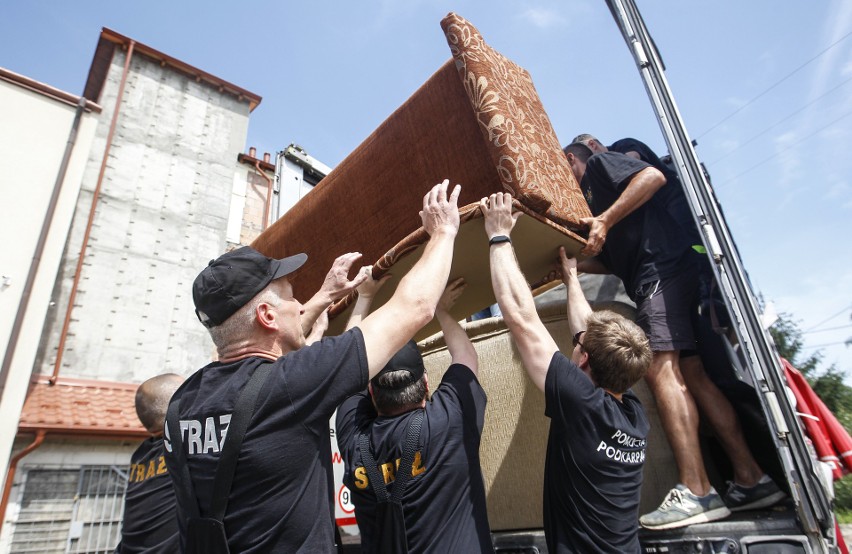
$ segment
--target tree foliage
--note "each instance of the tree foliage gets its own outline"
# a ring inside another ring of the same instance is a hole
[[[852,389],[844,383],[844,373],[832,365],[823,371],[818,371],[822,356],[818,351],[807,356],[802,355],[802,332],[789,314],[781,313],[779,318],[769,331],[772,336],[780,355],[785,358],[805,375],[814,391],[833,413],[848,432],[852,433]],[[843,520],[848,520],[852,511],[852,474],[834,482],[835,496],[835,505]]]
[[[803,344],[802,333],[797,324],[789,314],[781,312],[778,316],[778,320],[770,327],[769,332],[773,339],[780,355],[786,359],[809,379],[814,376],[823,355],[818,351],[804,357],[802,353]]]
[[[806,356],[802,353],[803,345],[802,331],[788,313],[780,313],[778,319],[769,331],[772,336],[780,355],[785,358],[795,367],[805,375],[814,391],[823,401],[848,431],[852,432],[852,389],[844,383],[844,373],[836,368],[833,364],[826,369],[820,371],[819,365],[822,360],[822,353],[817,351]]]

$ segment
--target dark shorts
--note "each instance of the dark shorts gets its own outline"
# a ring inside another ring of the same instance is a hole
[[[636,322],[647,335],[652,351],[696,350],[696,340],[694,335],[692,313],[696,311],[699,287],[698,269],[695,265],[686,263],[678,274],[643,285],[636,293],[637,315]]]

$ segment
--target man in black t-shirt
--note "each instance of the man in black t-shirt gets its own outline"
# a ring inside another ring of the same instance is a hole
[[[628,389],[645,373],[652,357],[647,339],[640,328],[622,316],[609,312],[592,313],[577,279],[576,261],[567,257],[564,247],[559,250],[560,267],[567,294],[568,321],[574,347],[569,358],[562,354],[538,315],[528,284],[518,265],[509,237],[519,214],[512,214],[511,195],[500,192],[480,201],[489,240],[492,287],[506,324],[531,380],[545,395],[545,413],[551,420],[545,462],[543,518],[548,553],[636,553],[640,551],[637,520],[647,436],[649,425],[639,399]]]
[[[179,550],[178,529],[175,507],[175,493],[165,465],[163,442],[163,425],[170,398],[184,380],[176,374],[163,374],[147,380],[140,385],[135,396],[136,411],[140,421],[151,436],[143,442],[132,455],[124,506],[121,540],[115,551],[116,554],[150,553],[172,554]]]
[[[666,185],[659,189],[655,195],[680,227],[683,232],[688,234],[691,242],[691,247],[700,253],[706,252],[702,244],[699,232],[687,202],[683,187],[676,172],[669,166],[662,162],[653,150],[641,141],[631,138],[621,139],[605,147],[597,138],[589,134],[580,134],[571,143],[581,143],[585,145],[595,154],[606,152],[617,152],[645,162],[660,171],[666,179]]]
[[[370,383],[369,389],[346,400],[338,409],[336,427],[341,454],[346,465],[343,481],[351,491],[361,536],[361,549],[366,554],[381,553],[380,536],[384,531],[376,523],[377,499],[362,457],[359,439],[363,433],[369,436],[373,457],[391,493],[394,489],[399,461],[403,456],[407,427],[416,411],[423,410],[424,415],[410,480],[405,487],[401,502],[403,508],[408,551],[414,553],[493,553],[487,516],[485,493],[479,458],[480,439],[484,423],[486,396],[478,381],[478,356],[464,330],[448,313],[465,286],[461,278],[448,285],[435,313],[453,362],[428,402],[429,383],[417,345],[410,341]],[[359,286],[359,299],[353,311],[355,317],[368,310],[371,293],[363,294]]]
[[[700,255],[690,257],[699,265],[698,297],[692,311],[693,325],[696,338],[703,334],[707,340],[697,342],[696,349],[680,350],[679,365],[685,382],[701,413],[715,433],[732,464],[733,478],[723,499],[732,512],[768,506],[785,496],[763,471],[746,442],[739,419],[731,403],[706,372],[702,357],[710,355],[717,365],[727,361],[712,350],[719,347],[718,338],[699,331],[701,327],[712,327],[711,310],[720,321],[729,321],[728,315],[718,291],[710,264],[696,224],[687,202],[683,186],[676,172],[661,160],[647,144],[632,138],[619,139],[607,147],[591,134],[580,134],[572,142],[585,144],[595,154],[603,152],[618,152],[652,165],[666,177],[666,184],[655,195],[688,238],[691,249]],[[727,363],[727,371],[733,371]]]
[[[704,261],[691,247],[693,236],[684,232],[656,191],[666,184],[665,176],[649,164],[615,152],[592,153],[583,143],[573,143],[565,148],[566,156],[594,216],[583,221],[589,226],[589,238],[583,254],[597,257],[581,261],[580,270],[595,273],[614,273],[623,281],[626,291],[637,306],[637,322],[648,336],[654,356],[645,379],[657,402],[660,419],[677,463],[680,481],[657,510],[640,518],[640,524],[651,529],[666,529],[728,517],[730,510],[710,483],[702,460],[698,436],[698,410],[680,368],[680,351],[696,349],[692,317],[698,297],[700,263]],[[751,456],[738,425],[723,425],[717,431],[744,483],[733,485],[739,493],[726,495],[733,508],[743,509],[773,504],[784,495],[773,482],[764,475]],[[701,382],[698,392],[720,410],[727,406],[729,416],[737,423],[733,408],[699,367]],[[694,388],[700,375],[692,371]]]
[[[218,352],[218,360],[199,370],[177,391],[172,401],[177,404],[184,450],[191,482],[203,518],[208,516],[213,493],[212,484],[236,400],[253,372],[264,364],[273,364],[269,378],[260,392],[240,450],[223,524],[231,553],[328,553],[334,549],[331,453],[328,423],[335,408],[346,398],[366,387],[368,382],[409,339],[432,318],[449,273],[459,221],[457,204],[460,185],[449,192],[447,179],[425,195],[420,216],[424,228],[430,237],[419,260],[399,283],[393,296],[356,327],[336,337],[328,337],[306,346],[302,318],[308,311],[294,296],[287,275],[297,270],[308,258],[304,253],[278,260],[267,257],[247,246],[220,256],[198,275],[192,287],[197,316],[209,331]],[[355,288],[363,278],[348,279],[349,270],[361,254],[353,253],[339,258],[319,293],[325,306]],[[166,462],[176,486],[180,486],[178,459],[166,428]],[[178,508],[182,547],[186,547],[187,505]]]

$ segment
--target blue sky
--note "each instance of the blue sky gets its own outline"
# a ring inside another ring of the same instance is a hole
[[[81,93],[101,27],[108,27],[264,97],[252,116],[247,146],[274,153],[294,141],[327,165],[335,166],[450,56],[438,22],[451,10],[470,20],[494,47],[529,71],[562,143],[583,131],[595,134],[606,143],[629,135],[645,141],[661,154],[666,148],[634,64],[603,0],[457,2],[409,0],[317,1],[193,2],[75,2],[43,1],[7,2],[0,23],[0,66],[73,93]],[[690,135],[699,140],[698,153],[711,173],[716,191],[755,288],[781,312],[790,313],[804,331],[807,348],[822,347],[826,362],[852,374],[852,349],[842,343],[852,335],[852,182],[852,156],[848,155],[852,120],[852,2],[795,2],[790,0],[690,1],[636,0],[667,66],[667,76]]]

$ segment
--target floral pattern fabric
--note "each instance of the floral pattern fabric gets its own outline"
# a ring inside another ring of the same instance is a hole
[[[530,208],[556,222],[573,229],[580,228],[579,219],[591,215],[536,91],[529,73],[490,47],[471,23],[451,12],[441,23],[459,74],[490,152],[499,177],[505,190],[512,193]]]

